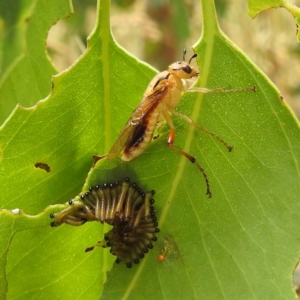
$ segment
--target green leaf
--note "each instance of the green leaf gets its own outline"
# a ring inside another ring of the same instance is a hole
[[[79,193],[93,162],[92,155],[96,153],[105,153],[113,142],[121,125],[127,118],[128,113],[134,109],[134,100],[139,98],[151,78],[155,74],[154,70],[148,67],[131,57],[116,45],[110,33],[109,18],[109,2],[103,1],[99,7],[99,22],[89,40],[89,48],[72,68],[54,78],[52,92],[47,98],[31,108],[24,108],[19,105],[5,122],[0,133],[0,155],[1,207],[10,210],[19,208],[27,214],[36,214],[42,211],[50,204],[64,203]],[[54,229],[50,227],[49,208],[44,213],[30,218],[23,215],[15,215],[5,210],[0,211],[3,231],[1,238],[1,272],[0,283],[2,295],[6,295],[8,299],[17,297],[26,298],[60,298],[67,294],[67,298],[88,295],[93,298],[100,295],[106,274],[107,264],[111,266],[114,259],[107,251],[95,251],[90,254],[85,254],[84,249],[97,241],[107,229],[95,224],[76,229],[63,227]],[[117,102],[123,102],[125,114],[118,110]],[[31,218],[37,219],[36,225],[31,225]],[[17,226],[19,218],[21,218],[23,226]],[[134,88],[127,85],[134,82]],[[48,14],[45,7],[43,13]],[[104,266],[101,262],[104,256]]]
[[[251,17],[255,17],[261,12],[267,9],[283,7],[284,8],[292,14],[293,14],[296,20],[297,25],[297,29],[300,25],[300,10],[297,6],[286,0],[263,0],[265,1],[257,0],[248,0],[249,9],[249,13]],[[297,39],[299,43],[300,41],[300,33],[298,29],[297,31]]]
[[[173,299],[295,299],[291,276],[299,258],[299,200],[299,124],[274,86],[224,35],[218,27],[212,1],[203,1],[204,30],[201,41],[195,46],[202,72],[199,85],[211,88],[224,87],[231,88],[257,86],[257,93],[214,94],[183,97],[178,110],[190,116],[199,124],[218,135],[234,146],[233,152],[229,154],[219,142],[176,120],[177,136],[176,144],[196,157],[208,175],[213,195],[210,200],[205,197],[205,184],[198,170],[186,160],[168,150],[165,144],[166,138],[162,136],[152,144],[142,157],[130,163],[134,176],[156,190],[156,206],[158,210],[160,233],[158,246],[133,270],[123,271],[121,266],[115,266],[108,276],[103,295],[104,299],[140,299],[142,294],[150,298]],[[115,169],[109,162],[103,162],[98,171],[107,176]],[[167,251],[164,262],[158,262],[157,254]]]
[[[0,43],[1,47],[0,54],[0,123],[2,124],[12,111],[17,104],[29,107],[35,104],[39,100],[47,96],[51,89],[51,76],[57,73],[47,56],[45,46],[45,42],[49,28],[60,19],[68,16],[72,13],[71,0],[53,0],[49,6],[49,1],[26,0],[12,1],[0,0]]]
[[[198,85],[211,88],[231,88],[256,86],[257,92],[201,94],[185,94],[177,110],[189,116],[198,124],[221,137],[235,149],[231,153],[217,140],[196,130],[174,116],[177,136],[174,144],[196,157],[208,176],[213,197],[209,200],[205,194],[205,183],[199,170],[185,158],[166,147],[167,127],[139,158],[129,163],[119,160],[100,160],[84,182],[92,164],[92,154],[106,154],[140,99],[155,71],[130,56],[115,43],[109,30],[109,1],[99,1],[97,24],[89,40],[88,49],[71,69],[55,77],[51,95],[29,110],[19,106],[5,123],[0,132],[0,155],[1,207],[8,209],[20,208],[28,214],[42,213],[36,216],[17,214],[4,210],[0,211],[1,229],[0,285],[2,294],[5,298],[40,299],[95,299],[100,297],[105,279],[103,297],[115,299],[123,298],[138,299],[142,297],[162,299],[291,299],[295,297],[292,288],[292,273],[299,256],[299,156],[299,125],[274,86],[224,35],[218,27],[212,0],[202,2],[204,25],[201,41],[195,45],[201,74]],[[156,189],[155,205],[161,231],[158,235],[159,240],[140,263],[129,270],[122,264],[116,265],[106,274],[114,259],[106,249],[97,249],[87,254],[83,249],[96,243],[108,229],[97,223],[75,228],[66,225],[58,228],[50,228],[49,212],[60,210],[61,206],[44,208],[51,204],[64,203],[79,193],[81,188],[111,180],[121,179],[128,176],[146,190]],[[159,263],[157,256],[164,253],[165,260]]]

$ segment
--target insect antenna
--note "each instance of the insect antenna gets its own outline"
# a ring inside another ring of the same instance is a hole
[[[157,239],[155,234],[159,232],[158,224],[155,214],[154,201],[151,197],[156,193],[152,191],[144,193],[135,183],[131,183],[127,176],[122,182],[106,183],[89,188],[89,190],[80,196],[80,201],[71,200],[68,207],[61,211],[56,213],[51,213],[50,217],[57,219],[49,224],[54,228],[64,223],[73,226],[80,226],[89,221],[96,221],[100,223],[106,223],[114,227],[104,235],[104,239],[93,246],[86,248],[85,252],[92,251],[96,246],[104,248],[110,248],[110,252],[117,257],[116,263],[123,261],[127,267],[131,267],[133,263],[138,263],[148,250],[153,248],[153,244]]]
[[[196,56],[197,58],[197,53],[195,53],[190,59],[188,63],[190,64],[193,58],[194,59]]]
[[[185,61],[186,49],[184,49],[183,52],[183,61]]]

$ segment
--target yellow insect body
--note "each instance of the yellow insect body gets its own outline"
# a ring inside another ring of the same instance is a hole
[[[106,158],[112,158],[118,155],[123,149],[122,160],[126,161],[130,161],[137,157],[145,150],[152,140],[154,131],[159,123],[166,121],[171,128],[174,128],[170,113],[174,113],[175,108],[179,104],[182,92],[186,90],[187,84],[185,80],[199,75],[194,67],[191,67],[189,63],[184,61],[174,63],[168,67],[168,70],[160,73],[155,76],[150,83],[145,92],[142,100],[137,108],[133,113],[119,137],[109,152]]]
[[[175,130],[171,115],[175,115],[181,118],[191,125],[195,127],[199,130],[212,136],[218,140],[230,151],[234,148],[228,145],[224,140],[200,126],[196,124],[187,116],[175,111],[175,107],[179,104],[182,92],[199,92],[203,93],[218,92],[255,91],[255,87],[226,90],[221,88],[211,89],[196,87],[189,87],[189,81],[194,77],[199,75],[195,68],[190,65],[192,59],[198,55],[194,54],[188,62],[185,61],[185,51],[184,49],[183,61],[176,62],[170,65],[167,70],[160,73],[154,77],[145,91],[144,96],[139,105],[133,113],[116,141],[110,150],[108,154],[100,157],[94,155],[95,161],[104,157],[111,159],[115,157],[122,151],[122,160],[126,161],[130,161],[142,154],[148,146],[153,138],[154,131],[161,122],[166,121],[170,129],[167,144],[173,150],[184,156],[197,166],[203,175],[206,182],[207,191],[206,194],[211,195],[208,178],[203,168],[197,163],[195,158],[182,150],[173,146],[175,138]]]

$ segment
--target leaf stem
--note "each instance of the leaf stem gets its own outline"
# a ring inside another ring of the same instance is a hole
[[[204,0],[206,1],[201,1],[203,18],[203,29],[202,36],[206,38],[208,38],[216,33],[220,33],[220,28],[218,24],[217,17],[214,0]]]

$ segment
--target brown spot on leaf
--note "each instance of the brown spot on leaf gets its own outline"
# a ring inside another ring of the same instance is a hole
[[[51,170],[50,169],[50,166],[48,164],[40,162],[37,162],[35,165],[36,168],[39,168],[46,171],[48,174]]]

